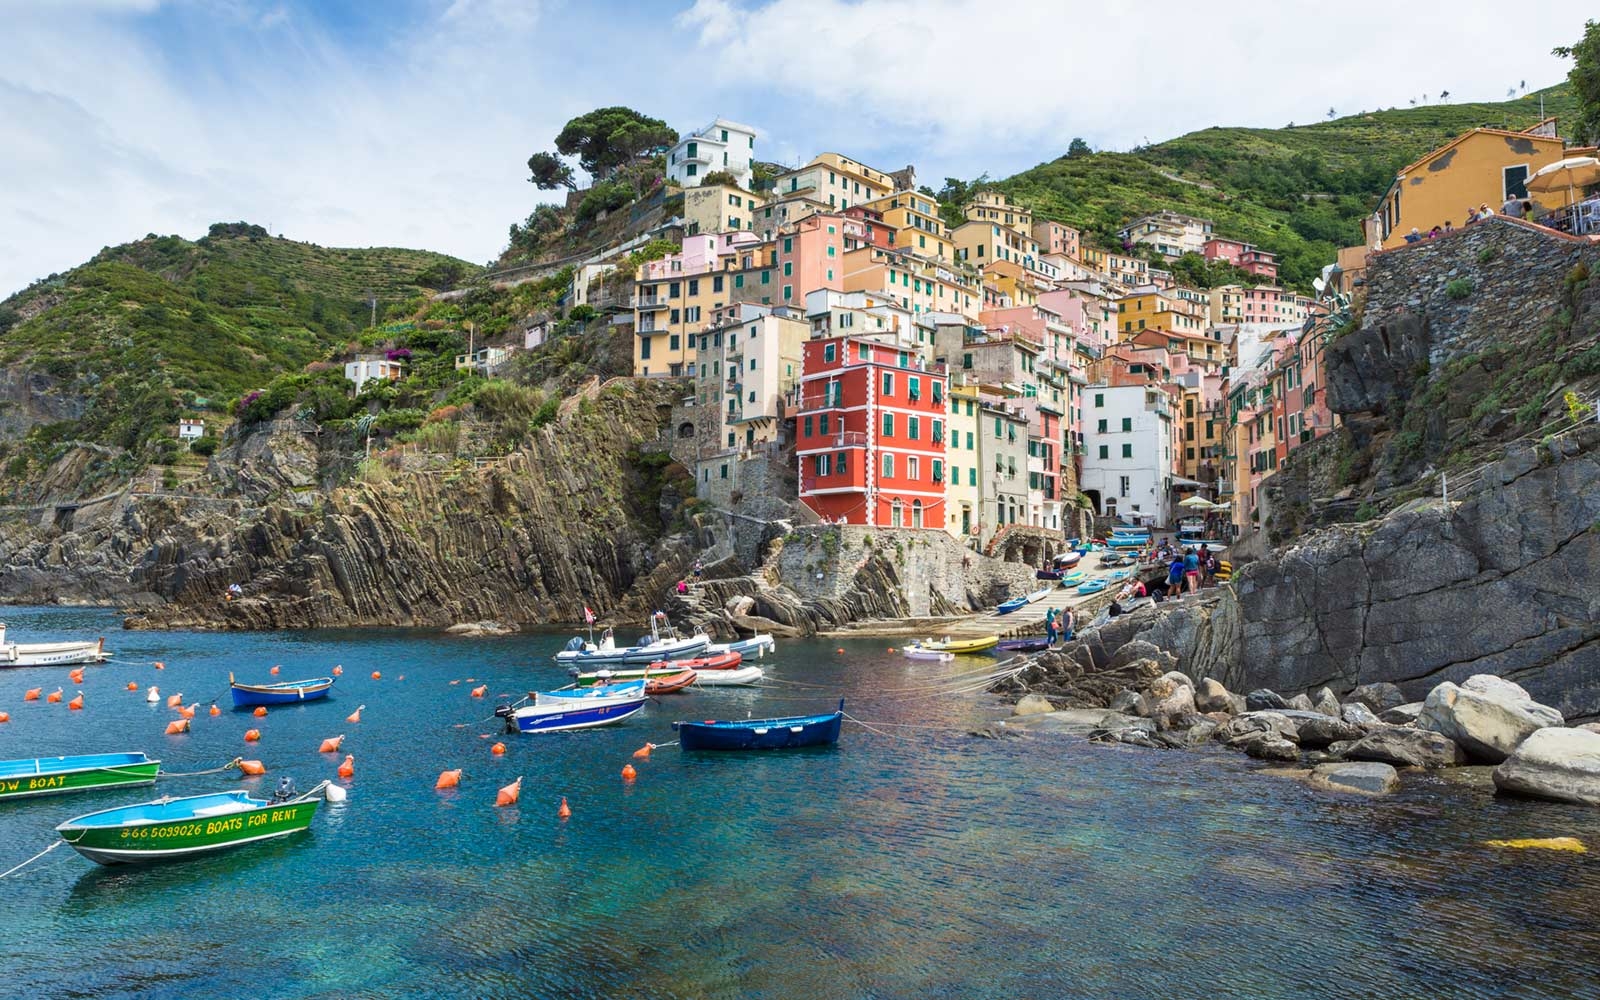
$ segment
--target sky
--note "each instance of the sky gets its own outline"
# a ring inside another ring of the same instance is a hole
[[[1406,103],[1448,89],[1452,101],[1503,99],[1512,86],[1544,87],[1564,79],[1568,65],[1549,50],[1579,40],[1594,0],[1540,0],[1538,15],[1510,24],[1504,2],[1453,0],[1445,18],[1431,6],[1350,0],[1338,8],[1297,0],[1239,4],[1162,0],[549,0],[0,0],[7,41],[0,65],[0,297],[147,232],[199,238],[213,221],[249,221],[294,239],[332,246],[409,246],[487,263],[505,247],[508,227],[551,196],[527,183],[526,159],[551,144],[566,119],[597,107],[623,103],[687,131],[722,115],[758,128],[757,157],[795,165],[822,151],[838,151],[888,171],[915,164],[920,181],[1008,175],[1060,155],[1076,135],[1098,148],[1124,149],[1214,125],[1275,126]]]

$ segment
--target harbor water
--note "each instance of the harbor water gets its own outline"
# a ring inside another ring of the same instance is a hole
[[[64,668],[0,670],[0,758],[143,750],[174,772],[202,771],[240,755],[265,762],[268,775],[167,778],[156,787],[0,803],[0,871],[55,842],[54,825],[79,814],[154,797],[245,787],[266,795],[287,774],[303,789],[334,775],[344,756],[317,752],[322,739],[343,734],[355,768],[346,802],[322,806],[309,834],[183,862],[102,869],[61,847],[0,884],[0,995],[22,997],[574,997],[1503,998],[1600,997],[1600,854],[1495,850],[1487,839],[1574,836],[1600,849],[1600,810],[1495,798],[1482,770],[1406,775],[1399,793],[1377,800],[1316,792],[1230,751],[1162,752],[1057,738],[977,740],[966,732],[1005,713],[971,683],[995,661],[913,662],[887,650],[897,640],[783,641],[763,662],[771,682],[757,690],[716,689],[666,696],[620,726],[570,734],[506,735],[491,714],[499,701],[567,681],[551,658],[568,633],[471,640],[396,630],[248,634],[124,633],[107,610],[5,608],[14,642],[105,635],[117,658],[73,686]],[[670,746],[633,760],[643,743],[672,741],[671,721],[828,711],[843,696],[852,717],[837,748],[760,754],[690,754]],[[322,675],[343,666],[331,699],[253,716],[230,709],[226,676],[260,682]],[[189,735],[165,736],[168,694],[201,704]],[[31,687],[84,692],[84,710],[22,698]],[[520,804],[496,809],[495,790],[522,776]],[[435,791],[440,770],[462,768],[460,788]]]

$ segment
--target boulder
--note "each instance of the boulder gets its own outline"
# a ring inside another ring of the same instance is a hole
[[[1589,730],[1548,727],[1533,732],[1493,771],[1492,778],[1497,789],[1511,794],[1590,805],[1600,805],[1600,734]]]
[[[1528,736],[1539,729],[1565,725],[1559,710],[1535,702],[1520,686],[1492,675],[1475,675],[1459,686],[1450,682],[1439,683],[1428,695],[1417,721],[1417,727],[1446,735],[1459,744],[1472,760],[1487,763],[1500,763]]]
[[[1200,746],[1212,738],[1219,727],[1219,723],[1212,719],[1202,717],[1182,733],[1187,746]]]
[[[1141,660],[1152,660],[1159,667],[1153,677],[1158,677],[1163,673],[1173,670],[1176,666],[1177,660],[1173,654],[1145,640],[1136,639],[1122,644],[1110,658],[1107,669],[1112,671],[1132,665]]]
[[[1239,747],[1263,735],[1293,741],[1299,737],[1294,723],[1278,712],[1253,712],[1233,716],[1216,730],[1215,737],[1229,746]]]
[[[738,616],[748,615],[753,611],[755,604],[754,598],[747,595],[734,595],[727,600],[724,605],[724,610],[731,615]]]
[[[1379,721],[1393,725],[1413,725],[1419,717],[1423,707],[1424,702],[1413,702],[1389,708],[1380,712]]]
[[[1269,689],[1262,688],[1251,691],[1246,697],[1246,707],[1248,711],[1262,711],[1288,708],[1288,702],[1280,695]]]
[[[1028,694],[1019,700],[1012,710],[1012,716],[1039,715],[1054,712],[1055,708],[1047,698],[1038,694]]]
[[[1321,716],[1320,712],[1316,718],[1296,721],[1299,745],[1308,748],[1323,748],[1337,742],[1356,741],[1366,735],[1366,729],[1335,718]]]
[[[1600,722],[1593,722],[1589,723],[1585,723],[1578,726],[1576,728],[1587,731],[1598,733],[1600,733]]]
[[[1328,687],[1324,686],[1316,691],[1311,697],[1314,710],[1334,718],[1341,718],[1341,707],[1337,698]]]
[[[1195,682],[1186,674],[1180,671],[1174,670],[1169,670],[1161,676],[1160,680],[1167,681],[1176,686],[1180,685],[1189,687],[1192,692],[1195,688]]]
[[[1144,716],[1148,714],[1146,703],[1144,697],[1138,693],[1129,689],[1123,689],[1113,696],[1109,703],[1109,708],[1113,711],[1127,714]]]
[[[1064,709],[1055,711],[1013,717],[1007,721],[1006,726],[1024,728],[1031,732],[1083,736],[1099,730],[1137,725],[1149,726],[1148,722],[1103,709]]]
[[[1343,760],[1350,747],[1354,745],[1356,741],[1338,741],[1327,746],[1324,752],[1331,758]]]
[[[1211,678],[1206,678],[1200,681],[1195,691],[1195,702],[1197,710],[1202,713],[1219,712],[1232,712],[1232,703],[1230,694],[1220,682]]]
[[[1350,694],[1350,701],[1364,704],[1380,716],[1386,710],[1405,703],[1404,695],[1396,685],[1385,681],[1357,686]]]
[[[1151,716],[1161,723],[1171,724],[1176,720],[1195,714],[1196,708],[1192,689],[1188,685],[1178,684],[1168,693],[1157,701],[1151,708]]]
[[[1394,766],[1381,762],[1365,762],[1361,763],[1321,763],[1313,768],[1312,783],[1340,791],[1350,791],[1373,795],[1386,794],[1398,786],[1398,776]]]
[[[1436,732],[1406,727],[1391,726],[1373,731],[1344,749],[1343,756],[1351,760],[1377,761],[1399,766],[1410,766],[1432,768],[1452,766],[1464,763],[1466,759],[1459,746],[1447,737]]]
[[[1231,705],[1230,713],[1235,715],[1244,713],[1248,710],[1247,701],[1244,695],[1234,693],[1230,693],[1228,697]]]
[[[1298,694],[1287,700],[1287,707],[1300,711],[1311,712],[1315,712],[1316,708],[1310,697],[1303,693]]]
[[[1339,717],[1344,721],[1353,725],[1369,728],[1381,724],[1378,717],[1367,705],[1353,701],[1340,707]]]
[[[1299,760],[1299,748],[1289,740],[1267,736],[1263,736],[1252,740],[1243,746],[1246,754],[1257,759],[1292,762]]]

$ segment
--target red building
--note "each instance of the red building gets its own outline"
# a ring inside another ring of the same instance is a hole
[[[826,519],[875,526],[942,529],[945,522],[945,451],[944,405],[948,378],[942,366],[927,367],[912,348],[859,335],[810,340],[804,345],[801,380],[795,395],[795,424],[801,501]]]

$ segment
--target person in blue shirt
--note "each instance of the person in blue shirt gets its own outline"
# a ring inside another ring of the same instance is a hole
[[[1183,584],[1185,567],[1184,560],[1181,554],[1175,553],[1169,568],[1168,579],[1168,588],[1169,596],[1176,596],[1181,590]]]
[[[1193,549],[1186,549],[1183,559],[1183,567],[1187,591],[1191,593],[1197,592],[1199,588],[1200,566],[1199,560]]]

